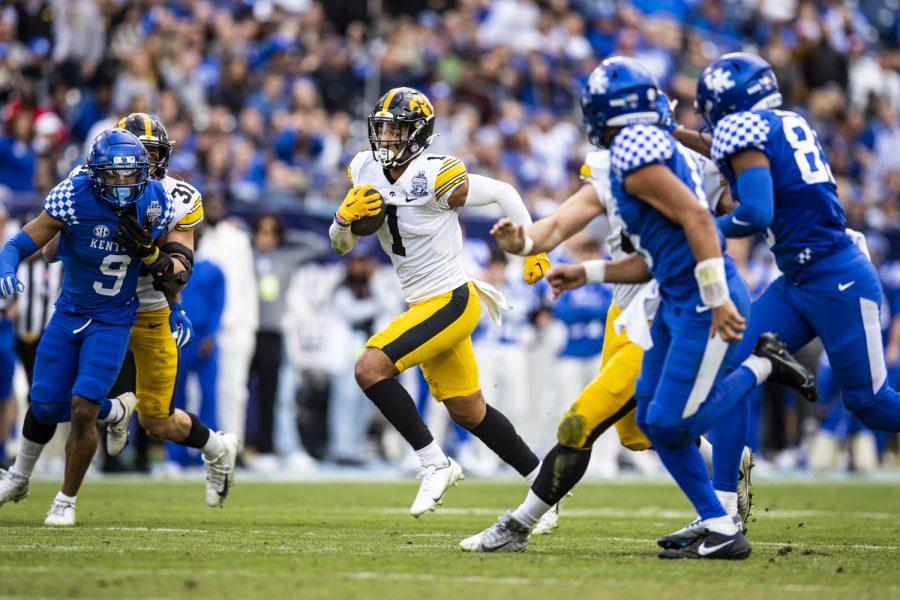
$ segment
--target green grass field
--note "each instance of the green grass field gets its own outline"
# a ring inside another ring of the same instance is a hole
[[[580,486],[563,511],[560,528],[552,535],[532,539],[528,553],[515,555],[475,555],[459,552],[457,541],[490,525],[503,510],[519,502],[525,485],[467,482],[449,492],[441,509],[416,521],[406,514],[417,482],[376,484],[239,482],[223,510],[203,506],[202,483],[165,483],[88,480],[79,497],[77,528],[56,531],[40,525],[57,486],[47,483],[34,484],[30,499],[0,508],[0,597],[178,598],[188,596],[210,598],[549,598],[564,600],[580,598],[762,598],[769,600],[786,597],[863,599],[900,597],[900,485],[880,483],[801,484],[757,483],[757,504],[749,535],[755,551],[748,561],[733,563],[710,561],[658,561],[654,537],[682,525],[691,515],[686,501],[672,484],[593,484]]]

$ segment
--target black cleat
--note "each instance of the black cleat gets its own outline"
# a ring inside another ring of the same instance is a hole
[[[787,351],[785,344],[781,341],[775,333],[768,332],[760,335],[753,353],[757,356],[769,359],[772,365],[772,371],[769,381],[780,383],[792,388],[798,392],[807,400],[813,403],[818,401],[818,389],[813,375]]]
[[[739,531],[732,535],[728,535],[712,532],[707,532],[685,547],[666,549],[659,553],[659,559],[710,559],[733,560],[743,560],[749,558],[752,548],[742,532]]]

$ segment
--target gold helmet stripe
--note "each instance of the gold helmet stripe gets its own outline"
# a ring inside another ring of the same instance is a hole
[[[125,129],[127,117],[122,117],[117,123],[115,127],[115,128],[120,129]]]
[[[145,134],[147,138],[152,138],[152,123],[148,115],[144,113],[141,113],[143,120],[145,130]]]
[[[382,105],[382,109],[379,113],[379,116],[386,116],[390,115],[389,108],[394,97],[399,93],[401,93],[403,88],[394,88],[388,92],[386,99]]]

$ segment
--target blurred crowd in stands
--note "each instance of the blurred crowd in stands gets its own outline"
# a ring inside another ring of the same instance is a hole
[[[218,422],[246,431],[247,461],[264,471],[286,458],[297,468],[311,465],[307,453],[335,464],[361,464],[384,457],[397,461],[400,444],[381,432],[379,420],[349,374],[367,336],[404,308],[397,285],[370,238],[344,262],[330,255],[325,230],[347,187],[346,167],[353,154],[367,148],[365,117],[383,91],[402,84],[419,88],[431,98],[437,113],[435,152],[458,155],[471,171],[514,183],[536,217],[548,214],[579,185],[578,170],[588,146],[580,128],[579,90],[588,73],[608,54],[630,54],[648,66],[678,105],[676,118],[690,128],[703,126],[691,108],[697,75],[716,56],[735,49],[755,51],[772,63],[789,108],[803,113],[815,128],[837,178],[850,225],[866,232],[885,284],[884,330],[889,366],[900,365],[900,326],[892,328],[894,314],[900,315],[900,116],[900,0],[767,0],[255,0],[0,0],[0,198],[10,219],[7,232],[40,207],[44,195],[78,163],[94,135],[131,111],[158,114],[176,143],[169,170],[202,190],[208,219],[199,253],[222,272],[209,274],[211,285],[223,278],[221,306],[196,297],[196,321],[205,327],[187,361],[203,392],[185,394],[183,401],[219,403]],[[497,215],[472,210],[466,217],[470,273],[498,285],[517,307],[501,331],[485,322],[476,339],[485,392],[542,452],[552,444],[555,422],[596,367],[610,291],[601,285],[551,303],[544,287],[523,285],[518,259],[494,251],[484,225]],[[896,440],[872,435],[840,411],[834,393],[812,408],[775,389],[759,398],[758,450],[778,466],[871,468],[896,448]],[[777,273],[763,245],[743,242],[731,248],[757,295]],[[470,468],[488,474],[499,467],[460,431],[435,424],[449,432]],[[570,242],[554,260],[575,260],[603,253],[601,227]],[[37,337],[34,310],[19,335]],[[608,459],[596,473],[614,475],[619,463]],[[413,372],[404,382],[427,394]],[[834,460],[814,465],[828,451]],[[654,466],[634,457],[638,469]],[[821,360],[814,347],[807,360]]]

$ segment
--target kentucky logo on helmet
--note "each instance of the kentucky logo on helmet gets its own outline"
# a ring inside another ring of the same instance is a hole
[[[721,93],[734,87],[735,83],[731,77],[731,73],[720,68],[718,68],[704,75],[705,85],[715,93]]]
[[[149,219],[151,223],[158,223],[162,215],[162,208],[157,200],[153,200],[148,207],[146,213],[147,218]]]
[[[427,179],[424,171],[419,171],[411,181],[411,190],[414,195],[421,197],[427,195],[428,192],[427,187]]]
[[[591,93],[596,94],[604,94],[608,91],[609,81],[606,71],[602,69],[595,69],[588,79],[588,87]]]

